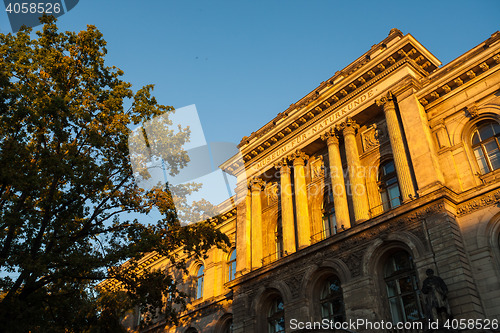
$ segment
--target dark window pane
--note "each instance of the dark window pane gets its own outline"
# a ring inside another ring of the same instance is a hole
[[[383,175],[388,175],[394,172],[395,172],[394,164],[391,160],[390,162],[384,164],[383,167]]]
[[[492,122],[493,130],[493,131],[495,135],[500,134],[500,125],[498,123],[494,122],[493,124]]]
[[[484,141],[494,135],[493,128],[492,124],[490,123],[487,124],[482,126],[478,129],[481,141]]]
[[[405,293],[413,291],[413,285],[410,276],[406,276],[400,279],[399,280],[399,284],[401,292],[401,293]]]
[[[480,142],[479,135],[477,131],[475,131],[473,136],[472,139],[472,144],[474,145],[479,143]]]
[[[410,294],[412,295],[407,295],[402,297],[403,305],[405,313],[405,316],[408,321],[415,321],[420,319],[419,315],[419,311],[416,300],[416,295],[414,294]]]

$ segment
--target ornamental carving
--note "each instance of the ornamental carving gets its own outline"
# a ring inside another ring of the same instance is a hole
[[[390,106],[394,107],[394,101],[395,99],[393,94],[391,93],[393,92],[388,92],[387,94],[379,99],[376,100],[376,105],[379,106],[390,107]]]
[[[293,298],[297,298],[301,289],[302,277],[302,275],[295,274],[291,274],[293,275],[288,279],[286,280],[286,284],[288,285],[293,297]]]
[[[472,104],[472,105],[465,108],[466,116],[472,118],[476,118],[478,115],[478,108],[476,104],[477,103]]]
[[[278,194],[279,190],[278,189],[278,184],[275,182],[271,182],[273,183],[268,183],[265,188],[265,194],[267,198],[268,205],[272,205],[278,202]]]
[[[434,215],[443,211],[444,207],[444,203],[440,203],[435,205],[426,207],[418,210],[397,220],[398,222],[402,222],[403,224],[412,222],[423,219],[424,218],[428,216]]]
[[[351,117],[347,117],[346,120],[338,125],[337,125],[336,129],[339,131],[343,131],[344,133],[344,135],[348,133],[353,132],[354,135],[359,128],[359,126]]]
[[[274,167],[282,173],[289,173],[290,171],[290,167],[289,169],[287,158],[282,158],[284,159],[281,159],[275,163],[274,162]]]
[[[320,136],[321,140],[326,141],[327,143],[327,145],[333,144],[338,145],[339,143],[338,133],[335,127],[332,127],[323,134]]]
[[[288,156],[288,158],[289,160],[294,162],[293,163],[294,165],[299,164],[304,165],[305,161],[310,157],[302,151],[298,150],[297,150]]]
[[[387,131],[384,125],[378,124],[373,124],[365,130],[362,134],[362,140],[363,152],[367,152],[373,149],[379,147],[380,143],[386,141],[387,137]]]
[[[316,159],[311,162],[311,176],[313,180],[318,178],[322,178],[324,177],[324,173],[323,156],[318,156]]]
[[[362,251],[358,251],[350,254],[348,256],[344,261],[349,269],[352,277],[356,277],[361,275],[361,265],[363,256],[363,252]]]
[[[260,191],[265,186],[265,182],[262,179],[254,177],[249,182],[248,188],[253,191]]]
[[[469,214],[482,208],[488,206],[499,203],[500,201],[500,190],[483,196],[482,197],[467,201],[466,203],[462,204],[457,207],[457,216],[463,216]]]

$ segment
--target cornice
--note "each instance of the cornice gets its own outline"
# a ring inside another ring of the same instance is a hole
[[[134,269],[134,273],[140,275],[145,268],[154,266],[160,263],[166,257],[154,251],[145,254],[138,262],[138,266]],[[206,220],[215,223],[219,227],[227,222],[235,219],[237,212],[236,206],[235,207],[213,218]],[[98,284],[98,287],[107,290],[113,291],[123,289],[122,283],[117,280],[113,279],[108,279]],[[125,267],[130,264],[128,261],[121,265],[121,267]],[[181,252],[183,247],[176,249],[176,252]]]
[[[332,85],[331,89],[322,94],[318,92],[315,96],[310,97],[302,106],[298,106],[288,114],[288,110],[282,113],[276,118],[256,132],[249,138],[245,137],[239,145],[245,164],[230,161],[220,166],[226,171],[232,174],[238,174],[242,172],[244,167],[248,167],[256,163],[260,157],[265,155],[280,143],[331,112],[346,105],[362,92],[368,89],[399,68],[405,65],[412,67],[421,77],[429,76],[428,70],[433,70],[438,67],[417,51],[418,45],[411,44],[409,40],[404,40],[402,44],[392,50],[357,75],[344,79],[342,84]]]
[[[500,32],[496,32],[488,39],[463,55],[436,71],[431,75],[422,81],[422,89],[417,93],[417,97],[422,105],[428,110],[444,101],[447,98],[463,88],[480,80],[494,71],[498,70],[500,61]]]
[[[439,104],[452,95],[463,88],[467,87],[499,69],[498,65],[500,64],[500,52],[499,52],[478,63],[468,67],[466,67],[458,73],[448,78],[442,84],[433,84],[431,89],[419,94],[418,98],[420,102],[425,108],[427,111]]]
[[[420,82],[413,80],[409,85],[423,92],[417,92],[420,101],[427,110],[442,101],[444,96],[489,71],[499,63],[500,56],[497,51],[490,57],[459,73],[445,82],[439,83],[443,78],[459,68],[464,62],[474,58],[488,49],[498,48],[500,33],[496,32],[487,40],[441,69],[437,69],[440,63],[430,52],[409,34],[403,36],[399,30],[393,29],[385,40],[375,45],[361,57],[342,70],[338,72],[328,80],[323,82],[314,90],[279,114],[271,121],[248,137],[244,137],[238,146],[243,156],[243,163],[231,158],[220,167],[233,175],[241,174],[245,169],[254,164],[269,151],[285,140],[313,122],[350,101],[355,96],[380,80],[401,65],[403,61],[418,71],[423,78]]]

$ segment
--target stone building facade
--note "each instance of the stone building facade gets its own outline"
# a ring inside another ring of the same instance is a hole
[[[393,29],[386,38],[251,135],[243,138],[239,147],[245,163],[230,159],[220,167],[238,178],[236,208],[227,204],[220,228],[231,238],[235,252],[227,253],[214,248],[204,262],[193,262],[185,284],[192,287],[193,301],[183,315],[181,327],[166,327],[161,322],[145,331],[174,332],[292,332],[303,328],[295,324],[327,319],[335,322],[364,319],[374,322],[408,322],[425,320],[425,304],[420,290],[429,268],[447,284],[451,314],[457,319],[500,319],[500,35],[497,31],[488,39],[445,66],[412,36]],[[151,254],[146,264],[161,267],[162,262]],[[366,327],[358,327],[355,331],[371,331]]]

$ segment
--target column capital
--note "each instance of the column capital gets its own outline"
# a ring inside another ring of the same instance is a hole
[[[389,91],[386,95],[381,97],[381,98],[376,100],[376,105],[378,106],[382,106],[384,107],[384,111],[395,108],[395,97],[393,93]]]
[[[332,145],[339,145],[339,140],[338,133],[335,128],[336,127],[332,127],[332,128],[328,130],[323,134],[320,137],[324,142],[325,140],[328,146]]]
[[[309,156],[302,151],[298,150],[296,150],[296,151],[289,155],[288,158],[291,162],[292,160],[294,166],[299,165],[304,165],[307,160],[308,160]]]
[[[356,123],[357,122],[351,119],[353,118],[347,117],[346,120],[338,125],[337,126],[337,130],[343,132],[344,136],[351,134],[355,135],[360,126]]]
[[[288,164],[287,158],[284,158],[274,163],[274,167],[282,173],[290,173],[290,168]]]
[[[251,179],[248,184],[248,188],[253,192],[254,191],[261,191],[264,186],[265,186],[265,182],[261,179],[255,177]]]

